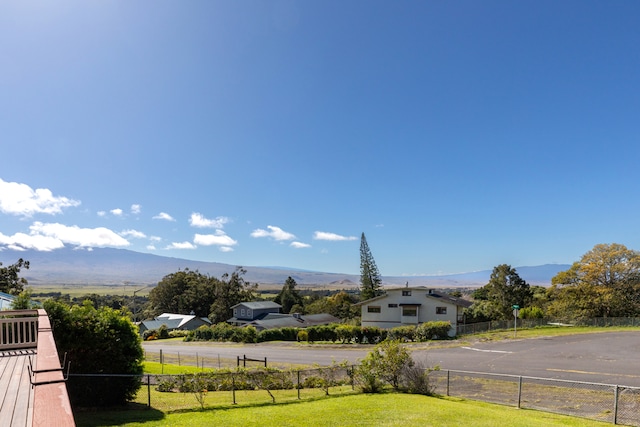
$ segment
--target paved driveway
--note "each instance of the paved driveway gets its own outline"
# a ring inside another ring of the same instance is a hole
[[[414,359],[426,360],[428,366],[438,365],[443,369],[499,373],[549,378],[554,378],[640,387],[640,332],[617,332],[613,333],[600,333],[544,338],[477,343],[468,346],[425,350],[423,346],[412,346]],[[244,345],[240,344],[194,343],[154,341],[143,345],[147,352],[158,352],[162,348],[164,352],[203,356],[209,358],[223,357],[232,358],[245,355],[250,358],[267,358],[272,361],[327,365],[333,361],[340,362],[344,360],[354,363],[366,356],[369,350],[368,346],[302,346],[267,343]]]

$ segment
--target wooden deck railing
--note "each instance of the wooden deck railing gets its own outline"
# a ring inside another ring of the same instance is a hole
[[[0,311],[0,351],[5,350],[37,348],[38,334],[38,310],[13,310],[11,311]]]

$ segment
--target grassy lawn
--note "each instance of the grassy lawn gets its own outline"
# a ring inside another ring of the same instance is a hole
[[[192,427],[221,426],[321,426],[480,426],[494,427],[561,426],[603,426],[612,424],[552,414],[453,398],[438,398],[415,395],[391,394],[360,394],[321,398],[315,400],[277,404],[233,405],[220,406],[212,409],[167,413],[152,409],[113,412],[83,413],[75,414],[78,427],[118,426],[135,427],[184,426]]]

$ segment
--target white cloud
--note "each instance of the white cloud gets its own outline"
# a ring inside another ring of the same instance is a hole
[[[57,239],[63,242],[83,247],[125,246],[130,244],[128,241],[111,230],[103,227],[93,228],[81,228],[77,226],[68,226],[57,223],[50,223],[34,222],[30,227],[31,236],[44,236]]]
[[[50,251],[64,247],[63,241],[54,237],[50,237],[41,235],[30,235],[22,233],[17,233],[12,236],[7,236],[1,233],[0,234],[0,245],[6,245],[9,249],[16,250],[34,249],[40,251]]]
[[[205,218],[202,214],[198,213],[192,213],[190,219],[190,225],[194,227],[203,228],[214,228],[219,229],[223,228],[225,224],[229,223],[229,218],[220,216],[213,219],[209,219]]]
[[[106,216],[106,212],[104,211],[98,211],[97,214],[99,217],[104,217]]]
[[[296,248],[308,248],[312,246],[309,244],[304,243],[296,241],[295,241],[291,243],[290,246]]]
[[[156,247],[152,244],[148,245],[146,247],[147,250],[156,250]]]
[[[198,245],[208,246],[215,245],[220,246],[224,246],[228,247],[237,245],[238,242],[234,240],[223,232],[219,230],[216,234],[205,234],[207,235],[199,234],[195,234],[194,243]]]
[[[196,249],[196,245],[195,247],[191,242],[185,242],[173,242],[168,246],[164,249]]]
[[[222,246],[218,249],[222,252],[231,252],[235,250],[231,247]]]
[[[119,208],[115,208],[117,209],[113,209],[110,211],[113,215],[118,216],[122,216],[123,214],[123,210]]]
[[[277,241],[292,240],[297,237],[293,234],[285,231],[278,227],[269,225],[267,226],[268,230],[261,229],[257,229],[252,232],[251,236],[256,238],[265,237],[270,237]]]
[[[0,178],[0,212],[8,214],[30,217],[34,214],[39,213],[51,214],[53,215],[61,213],[63,208],[70,207],[74,207],[80,205],[80,201],[73,200],[66,197],[59,197],[53,196],[52,192],[48,189],[39,189],[33,190],[29,185],[13,182],[6,182]]]
[[[337,241],[350,241],[357,240],[357,237],[353,236],[344,236],[329,232],[316,231],[313,238],[316,240]]]
[[[152,241],[156,241],[158,242],[162,240],[162,238],[157,236],[150,236],[150,240]]]
[[[175,221],[175,219],[170,215],[164,212],[160,212],[160,213],[152,218],[153,219],[157,219],[171,221]]]
[[[124,237],[142,238],[146,238],[147,236],[142,232],[135,230],[132,229],[128,230],[124,230],[119,234]]]
[[[141,205],[139,204],[132,204],[130,210],[132,214],[136,215],[141,213]]]

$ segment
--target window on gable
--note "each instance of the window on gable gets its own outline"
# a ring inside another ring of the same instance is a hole
[[[245,316],[245,309],[241,309],[241,316]]]
[[[398,306],[398,304],[396,303],[389,303],[388,306],[390,308],[397,308]]]
[[[443,314],[441,315],[447,314],[447,307],[436,307],[436,314]]]
[[[403,290],[402,292],[402,296],[411,296],[411,290]]]
[[[381,307],[379,306],[367,306],[367,312],[370,313],[381,313]]]
[[[250,317],[252,316],[252,311],[251,309],[247,309],[247,316]]]

